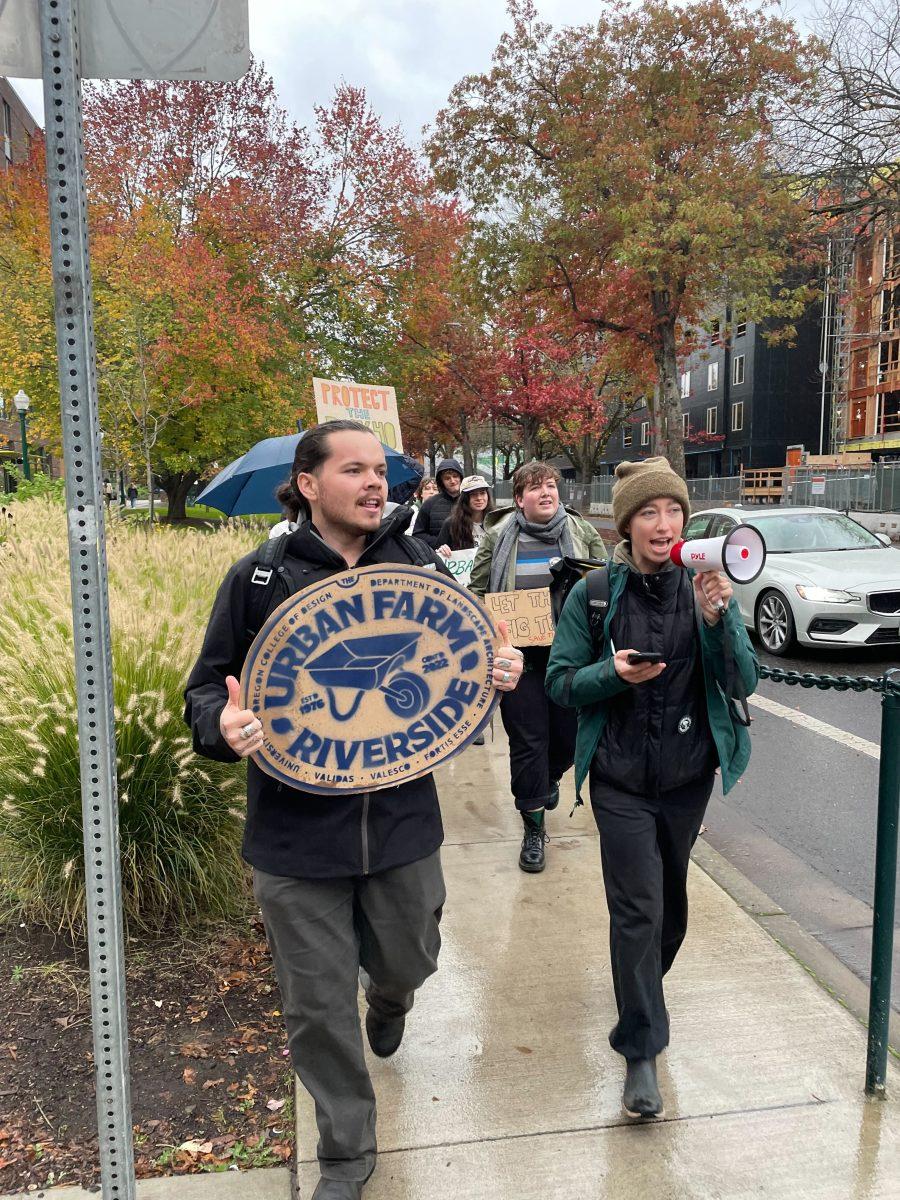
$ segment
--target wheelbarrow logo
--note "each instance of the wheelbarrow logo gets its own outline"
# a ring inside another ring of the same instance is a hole
[[[425,710],[430,699],[430,688],[420,677],[402,668],[415,659],[420,633],[401,633],[347,639],[331,646],[321,654],[306,662],[306,668],[313,681],[325,690],[330,714],[337,722],[346,722],[354,717],[366,693],[377,690],[384,694],[386,706],[396,716],[411,719]],[[339,706],[340,694],[349,697],[343,710]]]
[[[251,646],[242,673],[242,696],[263,725],[263,746],[252,758],[256,766],[299,792],[363,791],[394,787],[427,774],[461,750],[486,726],[499,696],[491,684],[496,630],[480,602],[449,576],[418,567],[392,564],[342,571],[292,596],[270,615]]]

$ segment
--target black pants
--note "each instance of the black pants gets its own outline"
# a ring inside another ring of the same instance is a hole
[[[619,1020],[609,1035],[611,1047],[627,1059],[654,1057],[669,1044],[669,1021],[665,1005],[662,980],[670,968],[686,935],[688,912],[686,885],[689,860],[712,789],[714,774],[665,793],[654,800],[626,793],[600,780],[592,770],[590,788],[592,808],[599,832],[605,890],[610,920],[610,955]]]
[[[531,811],[543,808],[550,796],[550,783],[557,781],[573,766],[577,728],[577,715],[574,709],[561,707],[550,700],[545,691],[546,658],[535,662],[526,660],[526,667],[515,690],[503,694],[500,705],[502,721],[509,739],[511,789],[518,811]]]

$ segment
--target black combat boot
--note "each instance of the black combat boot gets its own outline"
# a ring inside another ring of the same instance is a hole
[[[544,870],[546,864],[545,857],[545,844],[547,836],[544,830],[543,811],[539,809],[538,813],[523,813],[524,833],[519,859],[519,865],[522,870],[528,873],[538,873]]]

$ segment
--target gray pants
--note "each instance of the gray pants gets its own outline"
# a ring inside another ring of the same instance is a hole
[[[415,990],[436,970],[440,943],[439,923],[445,894],[439,851],[426,858],[373,876],[318,880],[274,876],[254,869],[254,892],[261,909],[281,991],[288,1042],[295,1071],[314,1100],[319,1137],[317,1152],[323,1177],[364,1181],[374,1168],[376,1152],[374,1092],[364,1056],[358,1005],[360,968],[366,974],[366,1001],[385,1018],[403,1015],[412,1008]]]

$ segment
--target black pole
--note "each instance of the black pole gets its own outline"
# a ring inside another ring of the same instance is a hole
[[[885,692],[882,698],[882,719],[878,805],[869,1019],[865,1092],[870,1095],[884,1097],[888,1053],[898,845],[898,812],[900,808],[900,694]],[[900,685],[900,670],[895,669],[885,672],[885,680]]]

